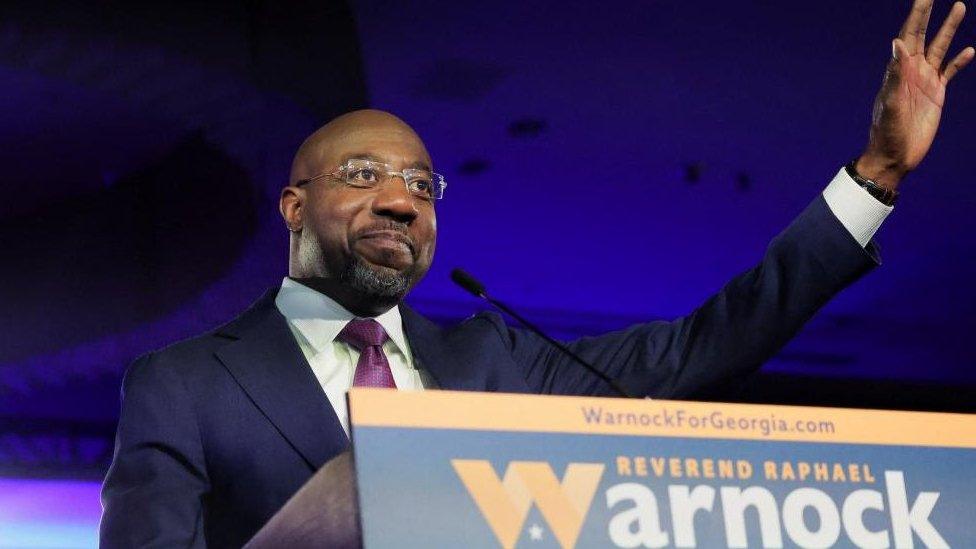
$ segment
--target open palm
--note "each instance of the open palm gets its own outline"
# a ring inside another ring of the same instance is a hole
[[[893,190],[905,174],[917,167],[932,145],[940,121],[948,82],[976,56],[976,50],[970,46],[964,49],[943,66],[943,62],[954,35],[966,12],[963,2],[956,2],[936,36],[926,48],[925,37],[933,0],[916,0],[898,36],[892,43],[892,58],[888,65],[882,87],[875,101],[869,143],[857,166],[859,172]]]

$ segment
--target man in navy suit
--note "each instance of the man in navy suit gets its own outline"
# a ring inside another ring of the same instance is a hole
[[[167,546],[236,547],[246,542],[318,468],[349,446],[343,394],[353,385],[374,385],[398,388],[611,395],[611,389],[533,334],[507,327],[498,315],[484,312],[450,329],[437,326],[401,302],[431,266],[436,238],[435,204],[445,189],[420,138],[402,120],[380,111],[359,111],[339,117],[310,136],[296,154],[289,185],[281,193],[280,210],[291,235],[288,277],[232,322],[213,331],[141,357],[126,372],[115,456],[103,488],[102,544],[107,547]],[[758,266],[740,275],[687,317],[638,325],[622,331],[569,343],[574,351],[633,391],[661,398],[686,398],[698,390],[756,370],[827,301],[878,263],[877,250],[870,240],[894,202],[900,180],[921,161],[935,136],[947,81],[975,55],[969,47],[943,67],[943,58],[963,10],[957,5],[927,51],[923,35],[932,1],[918,0],[893,48],[894,55],[877,102],[868,146],[770,245]]]

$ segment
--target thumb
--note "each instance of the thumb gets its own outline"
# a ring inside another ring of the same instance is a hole
[[[910,54],[908,50],[907,46],[903,40],[899,38],[895,38],[892,42],[892,59],[899,62],[910,57]]]

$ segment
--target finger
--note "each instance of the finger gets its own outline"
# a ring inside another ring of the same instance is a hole
[[[966,6],[961,2],[956,2],[952,7],[949,14],[935,37],[927,48],[926,59],[929,64],[937,68],[941,67],[952,40],[966,12]]]
[[[899,62],[911,56],[907,45],[901,38],[895,38],[892,42],[892,58],[895,62]]]
[[[943,73],[946,83],[950,80],[961,70],[972,61],[975,56],[976,58],[976,50],[972,47],[967,47],[957,54],[953,60],[948,63]]]
[[[911,53],[921,53],[924,49],[925,34],[932,6],[933,0],[915,0],[912,9],[899,34],[899,38],[905,41]]]

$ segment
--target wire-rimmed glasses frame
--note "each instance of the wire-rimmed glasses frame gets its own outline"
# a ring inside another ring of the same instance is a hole
[[[348,160],[332,172],[321,173],[311,177],[297,181],[294,186],[299,187],[321,179],[330,177],[343,182],[347,185],[358,188],[375,188],[395,177],[401,178],[410,194],[425,200],[442,199],[447,185],[443,175],[420,168],[407,168],[403,170],[395,170],[391,165],[374,160],[353,158]]]

